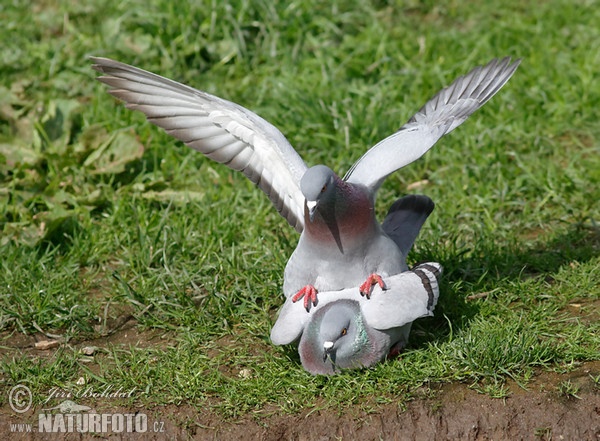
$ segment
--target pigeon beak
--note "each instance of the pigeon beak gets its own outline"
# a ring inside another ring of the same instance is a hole
[[[323,357],[323,361],[324,363],[327,359],[329,357],[334,345],[334,343],[330,341],[326,341],[323,345],[324,349]]]
[[[312,201],[308,200],[306,200],[306,205],[308,209],[309,218],[310,222],[313,222],[314,216],[315,213],[318,205],[318,201],[316,200]]]

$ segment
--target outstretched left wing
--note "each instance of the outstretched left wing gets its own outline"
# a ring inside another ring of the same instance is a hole
[[[97,79],[110,87],[109,93],[125,102],[128,108],[143,112],[150,122],[162,128],[168,133],[209,158],[241,172],[266,193],[281,215],[298,231],[302,232],[304,221],[304,198],[300,190],[299,182],[307,167],[303,161],[281,132],[272,125],[254,113],[236,104],[133,66],[105,58],[92,57],[93,68],[103,74]]]

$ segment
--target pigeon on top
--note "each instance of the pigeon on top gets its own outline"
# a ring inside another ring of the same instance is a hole
[[[318,302],[318,291],[334,291],[359,286],[360,293],[368,298],[375,283],[384,289],[383,278],[407,271],[406,256],[427,217],[433,208],[433,202],[424,196],[403,198],[395,202],[381,225],[375,220],[374,205],[377,190],[388,175],[421,157],[445,134],[453,130],[494,95],[511,77],[520,63],[507,57],[476,68],[441,91],[429,101],[395,133],[381,141],[365,153],[351,168],[343,179],[326,166],[320,165],[309,168],[278,129],[252,112],[236,104],[138,68],[105,58],[93,57],[94,69],[104,74],[97,79],[111,87],[109,93],[125,102],[128,108],[143,112],[151,123],[163,128],[166,132],[212,159],[244,174],[266,193],[279,212],[302,236],[285,269],[283,290],[286,297],[296,302],[302,299],[307,312]]]

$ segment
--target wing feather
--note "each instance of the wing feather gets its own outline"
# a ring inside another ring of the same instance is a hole
[[[520,63],[520,59],[512,62],[510,56],[500,60],[495,59],[486,65],[477,67],[466,75],[459,78],[448,87],[442,90],[431,99],[397,132],[381,141],[365,153],[351,168],[344,179],[351,183],[364,185],[374,193],[389,174],[409,164],[422,156],[444,135],[449,133],[457,127],[501,89],[514,73]]]
[[[109,86],[109,93],[125,102],[126,108],[143,112],[151,123],[162,128],[169,134],[213,160],[224,164],[233,169],[241,172],[266,193],[281,215],[300,233],[303,228],[303,213],[304,199],[299,187],[299,182],[307,167],[303,161],[279,130],[252,112],[236,104],[135,67],[106,58],[92,57],[93,68],[103,74],[97,79]]]

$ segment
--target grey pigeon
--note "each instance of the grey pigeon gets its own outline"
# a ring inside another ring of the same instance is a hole
[[[359,286],[360,292],[368,298],[374,284],[384,288],[383,278],[407,271],[406,255],[425,220],[433,208],[433,203],[426,197],[401,199],[394,204],[381,226],[375,218],[373,205],[378,188],[389,174],[421,157],[445,134],[450,132],[492,97],[509,80],[521,61],[509,59],[493,60],[485,66],[476,68],[441,91],[423,106],[399,131],[380,142],[365,153],[342,179],[326,166],[320,164],[309,169],[280,131],[252,112],[238,105],[157,75],[110,59],[93,57],[94,69],[104,74],[97,79],[111,87],[109,93],[125,102],[128,108],[143,112],[151,123],[163,128],[171,135],[216,161],[242,172],[265,192],[283,217],[301,234],[299,242],[285,269],[283,290],[286,297],[295,301],[302,299],[307,312],[317,301],[317,292],[339,290]]]
[[[271,332],[271,340],[278,345],[288,344],[299,339],[299,354],[304,368],[311,373],[328,375],[337,373],[344,369],[368,367],[388,357],[396,355],[406,345],[412,322],[418,318],[432,315],[439,296],[438,278],[441,273],[441,266],[436,263],[425,263],[415,267],[411,270],[385,279],[387,289],[384,293],[379,286],[374,287],[371,299],[359,295],[358,287],[337,291],[320,292],[318,304],[307,313],[302,304],[293,302],[291,298],[287,299]]]

